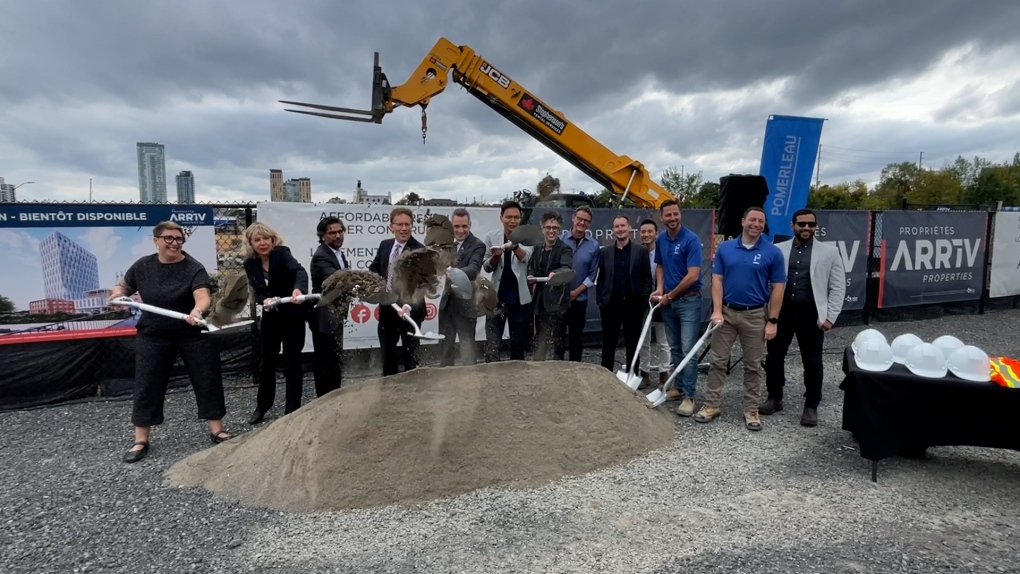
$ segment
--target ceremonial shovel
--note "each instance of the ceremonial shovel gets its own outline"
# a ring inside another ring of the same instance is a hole
[[[169,310],[135,301],[127,297],[120,297],[109,302],[113,305],[123,306],[136,308],[144,312],[148,312],[167,317],[186,321],[189,315],[175,311]],[[205,333],[221,333],[252,324],[254,320],[248,320],[217,327],[209,323],[203,319],[197,319],[196,324],[206,329]]]
[[[403,314],[403,319],[410,323],[414,329],[414,336],[418,338],[430,340],[437,340],[435,341],[443,340],[446,336],[430,331],[426,333],[422,333],[419,326],[410,315],[409,311]],[[403,309],[395,303],[390,306],[399,313]]]
[[[660,306],[662,302],[653,304],[649,302],[650,308],[643,326],[634,355],[629,370],[619,370],[616,374],[617,378],[632,389],[637,390],[642,380],[640,376],[635,373],[640,356],[640,352],[643,347],[644,342],[650,330],[654,310]]]
[[[554,287],[568,284],[576,275],[576,271],[572,269],[561,269],[553,272],[552,277],[539,277],[529,276],[527,280],[539,283],[546,283],[550,286]]]
[[[543,243],[544,241],[542,230],[539,226],[533,225],[523,225],[514,229],[509,236],[508,242],[501,246],[505,249],[510,247],[514,242],[524,246],[534,247]]]
[[[710,322],[708,327],[705,332],[699,339],[694,346],[673,371],[661,390],[657,389],[645,396],[651,404],[651,408],[657,407],[664,403],[667,397],[667,392],[672,386],[673,381],[681,372],[684,368],[697,354],[707,340],[709,335],[721,325]]]

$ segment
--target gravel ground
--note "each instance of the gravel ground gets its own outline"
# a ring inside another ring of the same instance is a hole
[[[120,463],[120,456],[130,445],[129,401],[95,402],[0,414],[0,572],[650,572],[1020,572],[1016,548],[1020,527],[1020,452],[974,448],[934,448],[922,460],[888,459],[880,464],[878,483],[870,483],[870,462],[860,458],[848,433],[840,429],[842,351],[860,327],[834,329],[827,341],[825,396],[817,429],[799,427],[800,393],[792,384],[784,412],[765,418],[762,433],[746,432],[739,413],[739,367],[730,380],[723,417],[709,426],[678,418],[675,444],[627,465],[530,491],[483,491],[410,509],[390,508],[344,513],[294,515],[240,507],[200,490],[164,488],[161,475],[175,462],[210,445],[205,426],[193,420],[194,398],[186,392],[169,396],[166,424],[155,431],[151,456],[135,466]],[[993,354],[1020,356],[1020,344],[1000,326],[1020,323],[1020,309],[983,316],[954,316],[922,322],[878,324],[890,338],[909,329],[928,340],[948,332]],[[255,391],[237,388],[228,393],[228,426],[243,432]],[[790,360],[790,379],[798,380],[800,367]]]

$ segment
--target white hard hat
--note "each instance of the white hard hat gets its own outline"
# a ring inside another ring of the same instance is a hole
[[[919,337],[911,333],[907,333],[898,336],[894,339],[891,345],[893,355],[893,359],[896,363],[905,364],[906,356],[910,349],[917,345],[922,344],[923,340]]]
[[[851,346],[851,347],[855,354],[862,342],[871,338],[877,338],[887,344],[887,340],[883,334],[877,330],[869,328],[862,331],[856,336]]]
[[[929,343],[922,343],[913,347],[907,354],[905,364],[910,371],[916,375],[928,378],[941,378],[945,376],[948,371],[945,357],[940,349]]]
[[[942,352],[944,357],[948,358],[953,352],[965,346],[961,340],[951,335],[944,335],[935,339],[932,344]]]
[[[977,382],[990,382],[990,359],[984,351],[974,346],[966,345],[954,351],[946,361],[949,370],[958,377],[965,380]]]
[[[856,364],[862,369],[869,371],[879,372],[888,370],[893,365],[893,359],[892,350],[883,337],[871,337],[861,342],[856,351],[855,356]]]

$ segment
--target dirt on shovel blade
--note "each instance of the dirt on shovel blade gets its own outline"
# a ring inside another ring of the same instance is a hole
[[[246,505],[301,512],[416,504],[488,487],[532,488],[566,477],[618,465],[670,444],[674,435],[674,419],[663,409],[649,409],[646,398],[622,385],[612,372],[595,365],[554,361],[535,363],[514,361],[461,367],[424,368],[339,389],[268,425],[178,462],[166,475],[170,485],[204,487]]]

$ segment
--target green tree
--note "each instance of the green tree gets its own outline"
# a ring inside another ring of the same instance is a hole
[[[713,182],[704,182],[699,187],[688,203],[685,207],[703,209],[712,209],[719,207],[721,196],[721,187],[719,183]]]
[[[660,178],[660,184],[670,192],[682,205],[687,206],[700,189],[703,184],[703,178],[701,170],[695,173],[684,173],[673,167],[664,170]]]
[[[413,206],[419,205],[423,199],[415,192],[409,192],[396,202],[396,205]]]
[[[845,182],[834,185],[823,185],[819,187],[812,186],[808,198],[807,207],[814,209],[829,209],[834,210],[861,209],[864,201],[869,191],[867,183],[859,179],[853,182]]]
[[[3,295],[0,295],[0,314],[4,314],[13,313],[15,310],[15,306],[12,300],[7,297]]]

